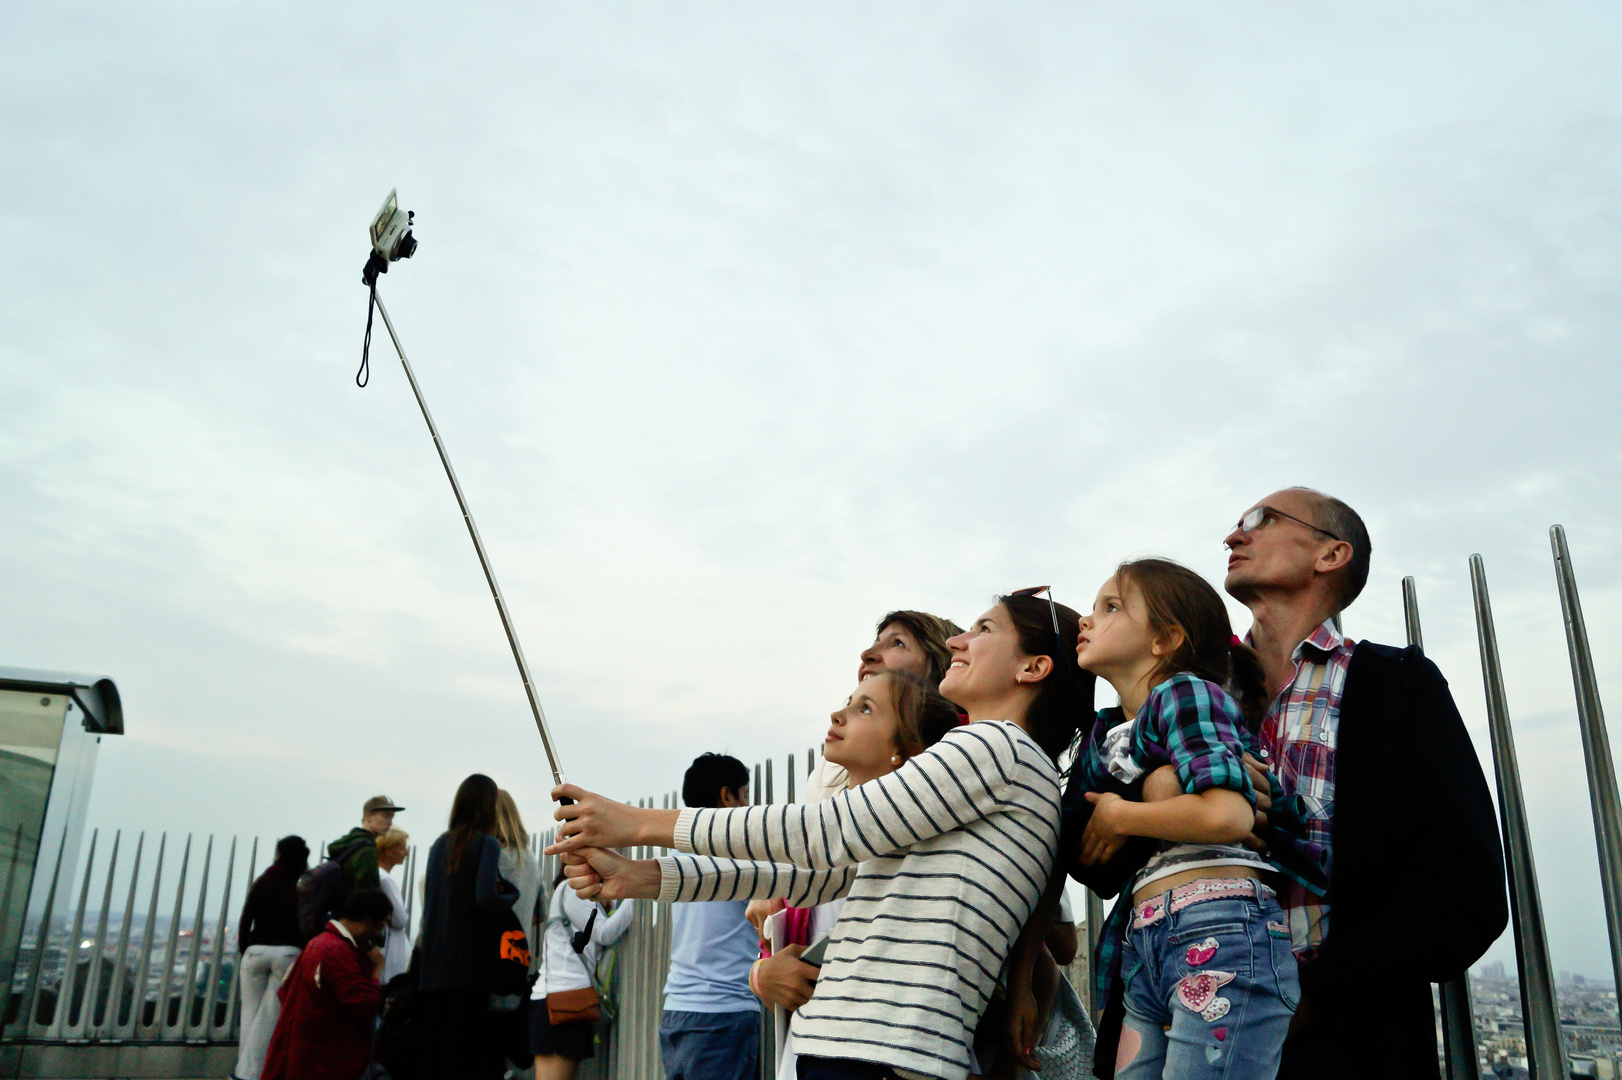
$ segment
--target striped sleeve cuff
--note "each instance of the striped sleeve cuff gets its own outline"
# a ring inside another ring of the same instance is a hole
[[[662,856],[657,859],[660,868],[661,880],[660,892],[657,897],[657,901],[663,903],[677,902],[679,896],[682,877],[676,866],[676,858],[672,856]]]
[[[692,836],[698,811],[694,808],[685,807],[680,810],[673,831],[674,846],[677,851],[688,853],[694,853],[694,848],[692,844]]]

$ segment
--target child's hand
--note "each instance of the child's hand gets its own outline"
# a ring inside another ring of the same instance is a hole
[[[1244,753],[1243,762],[1256,794],[1258,811],[1263,813],[1271,809],[1271,771],[1268,765],[1260,761],[1249,753]]]
[[[1027,1070],[1040,1071],[1041,1064],[1034,1054],[1034,1049],[1042,1034],[1037,1028],[1040,1019],[1038,1006],[1028,977],[1018,986],[1010,979],[1005,1006],[1005,1051],[1012,1051],[998,1056],[999,1062],[1010,1056]]]
[[[1083,836],[1081,844],[1080,860],[1083,864],[1091,866],[1106,863],[1122,849],[1129,835],[1121,830],[1121,808],[1128,804],[1122,797],[1113,793],[1086,792],[1085,797],[1095,806]]]
[[[745,917],[755,928],[759,937],[762,941],[766,941],[765,921],[773,915],[785,909],[787,901],[779,899],[751,900],[746,907]]]

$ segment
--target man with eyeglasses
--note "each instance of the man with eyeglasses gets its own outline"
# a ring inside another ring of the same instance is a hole
[[[1369,573],[1371,542],[1361,518],[1345,503],[1308,488],[1279,490],[1247,510],[1225,541],[1230,552],[1224,588],[1254,616],[1248,642],[1258,651],[1273,699],[1260,734],[1300,835],[1269,837],[1264,813],[1258,814],[1258,835],[1322,869],[1327,891],[1286,880],[1279,891],[1298,960],[1303,998],[1286,1044],[1280,1080],[1338,1077],[1438,1077],[1438,1058],[1430,985],[1463,973],[1498,938],[1507,923],[1505,876],[1493,805],[1476,755],[1441,672],[1418,651],[1354,641],[1339,628],[1339,615],[1361,592]],[[1261,792],[1269,790],[1259,762],[1247,759]]]

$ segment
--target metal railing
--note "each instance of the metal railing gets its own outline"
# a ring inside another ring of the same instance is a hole
[[[232,836],[217,867],[215,836],[204,840],[200,869],[194,873],[194,836],[186,835],[176,868],[166,865],[170,851],[167,834],[159,834],[154,854],[140,832],[128,856],[122,830],[114,831],[104,865],[100,864],[101,830],[93,830],[78,880],[78,901],[68,913],[55,911],[56,882],[73,871],[58,850],[42,913],[23,936],[15,984],[7,988],[0,1018],[0,1043],[88,1043],[222,1045],[236,1042],[239,1026],[236,917],[257,869],[259,839],[253,838],[240,888],[237,881],[239,839]],[[409,912],[417,858],[413,848],[406,864],[404,893]],[[121,856],[130,860],[121,908],[116,905]],[[165,918],[166,872],[173,873],[173,901]],[[189,886],[195,889],[189,920],[185,917]],[[136,905],[142,892],[148,897],[143,910]]]
[[[141,833],[128,857],[122,832],[114,832],[103,868],[99,865],[101,836],[94,832],[78,878],[57,851],[45,908],[25,934],[16,978],[0,1015],[0,1043],[149,1043],[228,1044],[236,1040],[238,1019],[234,919],[245,887],[257,870],[258,840],[253,841],[240,888],[237,884],[238,842],[232,837],[216,872],[215,837],[206,839],[188,927],[183,906],[194,857],[194,837],[186,836],[173,886],[165,881],[168,836],[158,836],[155,856]],[[1502,835],[1506,854],[1528,1064],[1535,1080],[1554,1080],[1567,1074],[1558,1011],[1528,824],[1483,560],[1475,554],[1469,565]],[[1614,977],[1622,999],[1622,811],[1588,638],[1564,530],[1553,526],[1551,544],[1572,672],[1598,852]],[[602,1051],[581,1078],[659,1076],[658,1031],[670,945],[671,905],[640,901],[618,949],[618,1018],[604,1029]],[[1479,1080],[1469,982],[1462,976],[1440,987],[1442,1054],[1449,1080]],[[1423,647],[1416,590],[1410,577],[1402,583],[1408,643]],[[754,801],[775,802],[776,763],[769,759],[752,768]],[[795,801],[796,780],[815,767],[817,753],[807,750],[802,771],[787,754],[782,775],[786,801]],[[74,909],[58,913],[52,905],[64,873],[80,883]],[[1088,892],[1085,921],[1090,946],[1104,918],[1101,901]],[[402,891],[409,909],[415,901],[416,849],[411,850]],[[762,1073],[775,1055],[769,1023],[762,1023]],[[114,885],[124,858],[131,863],[120,910]],[[639,805],[680,806],[678,795],[669,793]],[[556,861],[541,856],[545,883],[555,876]],[[166,921],[159,905],[173,887]],[[532,840],[537,856],[551,834]],[[652,849],[632,849],[626,854],[650,858]],[[1085,995],[1091,981],[1071,975]]]

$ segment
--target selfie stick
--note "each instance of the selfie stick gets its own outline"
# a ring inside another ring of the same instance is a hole
[[[564,779],[546,719],[536,693],[526,660],[477,528],[440,435],[381,298],[376,295],[374,286],[374,301],[397,353],[428,428],[474,545],[524,686],[524,690],[545,750],[555,785],[563,785]]]

